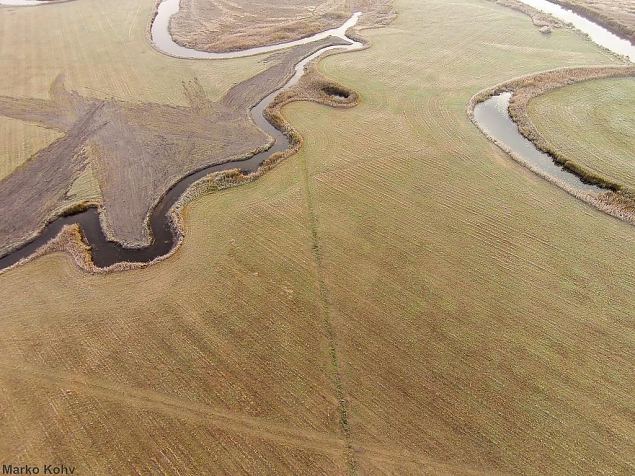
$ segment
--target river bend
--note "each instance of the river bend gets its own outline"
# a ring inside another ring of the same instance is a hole
[[[152,238],[151,245],[141,248],[128,248],[106,238],[100,223],[98,208],[92,207],[73,215],[60,217],[50,222],[36,238],[8,254],[0,258],[0,270],[10,267],[29,257],[39,249],[57,236],[65,225],[79,224],[85,240],[90,247],[93,264],[99,268],[107,268],[120,263],[148,263],[170,253],[177,244],[179,238],[172,217],[172,208],[187,189],[197,181],[213,173],[237,168],[245,175],[255,172],[263,162],[273,154],[286,150],[290,146],[289,139],[266,119],[264,113],[277,95],[295,85],[304,74],[306,65],[329,50],[354,50],[362,48],[362,44],[347,37],[346,32],[357,24],[361,13],[357,12],[338,28],[325,31],[297,41],[227,53],[209,53],[183,47],[173,41],[168,29],[170,19],[179,9],[179,0],[164,0],[158,7],[157,14],[151,26],[152,44],[157,50],[167,55],[187,59],[215,60],[236,58],[266,53],[319,40],[331,36],[345,40],[349,44],[325,47],[306,57],[296,64],[293,76],[280,88],[269,94],[251,109],[250,113],[253,120],[262,130],[275,140],[268,149],[247,159],[228,162],[204,168],[183,178],[171,187],[152,210],[148,221]],[[16,5],[30,6],[33,0],[0,0],[0,4],[9,1]]]

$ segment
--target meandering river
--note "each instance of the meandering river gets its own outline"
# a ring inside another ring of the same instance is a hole
[[[504,92],[478,104],[474,110],[474,118],[479,127],[491,138],[500,144],[502,148],[515,154],[529,168],[543,176],[553,178],[559,183],[577,191],[588,192],[600,192],[604,189],[585,183],[576,175],[563,168],[554,161],[551,156],[537,149],[534,144],[520,133],[516,124],[511,118],[508,112],[510,100],[512,96],[512,92]]]
[[[547,13],[564,22],[570,24],[575,28],[588,35],[590,40],[616,54],[627,57],[631,62],[635,62],[635,46],[629,40],[622,38],[596,23],[566,8],[546,0],[519,0],[519,1],[545,13]]]
[[[274,139],[273,145],[268,149],[255,155],[248,159],[229,162],[204,168],[183,178],[171,187],[150,213],[149,224],[153,241],[149,246],[141,248],[129,248],[108,240],[103,231],[99,219],[99,211],[96,207],[71,215],[55,219],[33,240],[0,259],[0,270],[8,268],[29,257],[41,247],[57,236],[65,225],[80,224],[86,242],[90,245],[93,263],[100,268],[107,268],[121,262],[136,263],[147,263],[170,253],[178,241],[172,222],[172,208],[186,190],[194,183],[212,173],[237,168],[245,175],[255,172],[262,163],[273,154],[286,150],[290,146],[288,138],[265,119],[264,112],[277,95],[295,85],[304,74],[306,65],[326,52],[332,50],[354,50],[362,48],[362,44],[347,37],[346,32],[357,24],[361,13],[355,13],[338,28],[325,31],[300,40],[265,47],[255,48],[229,53],[209,53],[183,47],[173,41],[168,29],[170,18],[179,10],[179,0],[165,0],[158,6],[158,11],[151,28],[153,46],[163,53],[180,58],[210,60],[235,58],[266,53],[319,40],[331,36],[340,38],[347,41],[347,45],[327,46],[306,57],[296,64],[293,76],[280,88],[272,92],[251,109],[250,113],[253,120],[260,128]],[[19,0],[0,0],[2,2]]]
[[[503,149],[514,156],[532,170],[540,175],[557,183],[570,192],[601,192],[605,190],[601,187],[584,183],[578,176],[559,165],[547,154],[537,149],[533,143],[527,139],[520,133],[516,124],[509,115],[508,108],[512,93],[506,92],[490,98],[476,105],[474,109],[474,119],[479,128]],[[586,33],[593,42],[617,54],[635,61],[635,46],[593,22],[569,10],[545,0],[519,0],[522,2],[572,25],[581,32]]]
[[[98,208],[94,208],[69,216],[58,218],[48,224],[37,238],[0,259],[0,270],[5,269],[30,256],[57,235],[65,225],[79,224],[87,242],[91,247],[93,263],[103,269],[121,262],[146,263],[168,254],[175,247],[177,240],[172,222],[171,209],[185,191],[196,181],[214,172],[239,168],[243,174],[253,173],[268,157],[289,147],[289,140],[265,119],[264,112],[278,94],[296,84],[304,73],[307,64],[328,50],[337,49],[355,50],[364,46],[346,37],[346,31],[357,24],[360,13],[356,13],[340,27],[322,32],[296,41],[227,53],[211,53],[183,47],[174,42],[169,31],[170,18],[179,10],[180,0],[164,0],[159,6],[151,28],[153,46],[164,54],[180,58],[208,60],[229,59],[266,53],[319,40],[332,35],[348,41],[347,45],[326,47],[305,58],[296,65],[294,75],[285,85],[270,94],[252,108],[251,115],[256,124],[274,139],[273,145],[268,149],[248,159],[208,167],[183,178],[170,189],[151,212],[149,224],[153,238],[152,244],[144,248],[127,248],[107,239],[101,227]],[[502,93],[477,105],[474,111],[475,121],[479,127],[502,147],[518,157],[534,170],[575,190],[585,192],[603,190],[596,186],[583,183],[578,177],[554,163],[550,156],[536,149],[534,145],[520,134],[516,125],[509,116],[508,109],[511,93]],[[519,0],[526,4],[550,14],[587,34],[595,43],[635,62],[635,46],[593,22],[571,11],[545,0]],[[48,3],[32,0],[0,0],[0,5],[21,6],[34,6]]]

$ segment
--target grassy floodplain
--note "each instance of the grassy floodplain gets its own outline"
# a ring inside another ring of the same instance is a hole
[[[524,15],[481,0],[401,0],[395,5],[401,14],[390,27],[365,33],[373,43],[372,49],[328,58],[319,68],[330,77],[361,93],[361,105],[349,110],[334,110],[313,104],[291,104],[284,112],[306,139],[302,151],[253,184],[201,197],[185,209],[186,240],[173,258],[147,269],[109,275],[87,275],[74,267],[67,255],[51,255],[0,276],[0,455],[67,462],[91,474],[214,470],[240,472],[466,473],[468,470],[528,474],[632,473],[635,238],[632,227],[595,210],[528,172],[489,142],[469,120],[464,108],[474,92],[523,74],[564,66],[613,63],[613,59],[571,30],[542,36]],[[127,4],[82,1],[90,28],[126,37],[130,23],[114,21]],[[107,88],[118,89],[134,62],[109,68],[116,61],[109,44],[92,44],[112,56],[108,68],[98,61],[90,74],[99,82],[103,76],[113,75]],[[229,88],[228,72],[245,73],[244,63],[175,63],[186,67],[209,68]],[[336,387],[339,386],[347,402],[348,440],[354,451],[352,462],[346,458]],[[177,71],[173,83],[160,76],[154,95],[180,94]],[[161,66],[174,60],[157,58],[138,31],[133,43]],[[67,17],[68,36],[84,34]],[[42,72],[42,95],[50,77]],[[336,352],[339,371],[334,371],[332,351]],[[124,89],[143,88],[143,80]]]
[[[91,165],[101,197],[103,227],[110,239],[131,246],[141,246],[150,242],[149,230],[145,223],[150,210],[174,182],[205,166],[243,157],[266,145],[270,138],[253,123],[248,110],[264,97],[285,83],[285,77],[291,77],[298,61],[315,50],[332,43],[333,39],[324,39],[282,52],[268,61],[266,70],[235,84],[217,101],[209,97],[203,85],[184,67],[185,79],[181,85],[188,100],[187,106],[158,102],[144,102],[137,97],[132,100],[97,97],[93,92],[85,95],[65,88],[63,69],[50,84],[49,99],[0,95],[0,115],[64,132],[64,136],[32,156],[3,181],[0,190],[0,255],[33,237],[46,221],[65,211],[69,204],[66,192]]]
[[[364,25],[384,24],[394,17],[390,0],[278,0],[274,2],[266,0],[244,0],[239,3],[229,0],[183,0],[180,4],[180,11],[171,19],[170,30],[175,41],[179,44],[201,50],[220,52],[233,51],[291,41],[340,26],[356,11],[363,11],[364,15],[361,21]]]
[[[212,64],[204,62],[172,59],[155,51],[149,43],[148,29],[156,4],[153,0],[134,2],[116,0],[106,3],[95,0],[82,0],[38,8],[8,7],[0,6],[0,66],[2,73],[0,84],[0,95],[15,98],[31,98],[48,99],[50,86],[60,73],[64,74],[66,87],[84,96],[102,99],[113,98],[125,101],[180,105],[188,105],[181,82],[197,77],[211,100],[217,99],[233,85],[252,76],[265,68],[261,57],[245,58]],[[0,178],[8,175],[34,153],[54,141],[60,134],[54,131],[0,116]]]
[[[635,79],[617,79],[586,82],[559,89],[533,99],[529,104],[529,114],[532,121],[542,136],[548,141],[551,146],[560,150],[562,154],[614,182],[621,184],[630,191],[635,191],[635,107],[632,102],[635,95]]]

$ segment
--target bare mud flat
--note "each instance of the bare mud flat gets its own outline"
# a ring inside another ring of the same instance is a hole
[[[177,44],[202,51],[219,52],[229,52],[297,40],[340,25],[355,12],[363,12],[362,25],[367,26],[385,24],[391,21],[395,14],[391,0],[284,0],[274,2],[259,0],[181,0],[179,12],[173,18],[170,25],[170,30]]]
[[[64,137],[44,149],[0,183],[0,250],[6,253],[36,234],[56,210],[71,185],[89,160],[98,168],[97,178],[103,197],[101,221],[110,240],[132,246],[146,246],[152,240],[146,223],[150,211],[171,186],[185,176],[205,167],[251,156],[260,149],[268,148],[271,140],[251,119],[250,110],[262,98],[283,86],[292,76],[300,60],[326,47],[346,43],[338,39],[327,39],[292,49],[278,56],[273,64],[263,72],[232,88],[219,101],[210,101],[197,81],[183,85],[190,107],[178,107],[155,104],[134,104],[113,100],[86,98],[65,89],[60,76],[52,86],[49,101],[42,100],[0,97],[0,114],[10,117],[40,124],[65,133]]]

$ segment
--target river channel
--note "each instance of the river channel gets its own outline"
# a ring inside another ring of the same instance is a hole
[[[253,120],[261,129],[274,139],[271,147],[247,159],[209,166],[187,176],[172,186],[152,210],[149,219],[152,241],[149,246],[140,248],[129,248],[107,239],[100,224],[98,208],[94,207],[69,216],[60,217],[50,222],[37,237],[14,251],[0,258],[0,270],[10,267],[30,256],[41,247],[57,236],[65,225],[80,224],[85,241],[91,248],[92,262],[99,268],[107,268],[122,262],[135,263],[147,263],[168,254],[176,246],[178,239],[172,215],[172,208],[186,190],[194,183],[210,174],[231,169],[239,169],[245,175],[253,173],[271,155],[285,150],[290,146],[289,139],[265,118],[264,112],[278,94],[296,84],[304,74],[306,65],[329,50],[354,50],[362,48],[362,44],[347,37],[346,32],[357,24],[361,13],[355,13],[338,28],[329,30],[292,42],[228,53],[209,53],[183,47],[173,41],[168,29],[170,19],[179,9],[179,0],[164,0],[159,6],[151,28],[153,46],[159,51],[170,56],[188,59],[213,60],[235,58],[266,53],[319,40],[330,36],[341,38],[349,43],[345,45],[327,46],[306,57],[296,64],[293,76],[280,88],[269,94],[251,109],[250,113]],[[24,6],[32,5],[30,0],[20,0]],[[4,2],[17,0],[0,0]]]
[[[266,53],[319,40],[331,36],[338,37],[347,41],[347,45],[326,47],[305,58],[296,65],[294,74],[286,84],[263,99],[251,109],[251,117],[258,126],[274,139],[273,145],[267,150],[257,154],[248,159],[207,167],[183,178],[172,187],[151,211],[149,222],[153,240],[149,246],[142,248],[128,248],[107,239],[101,227],[98,208],[91,208],[73,215],[58,218],[47,225],[37,238],[0,259],[0,270],[5,269],[28,257],[56,236],[65,225],[80,224],[85,239],[91,248],[93,262],[97,267],[106,268],[121,262],[138,263],[147,263],[167,254],[175,247],[178,240],[172,220],[172,208],[185,191],[195,182],[212,173],[237,168],[244,174],[253,173],[272,154],[286,150],[289,146],[289,139],[266,120],[264,112],[279,93],[297,83],[304,73],[306,65],[328,50],[337,49],[354,50],[359,49],[364,45],[347,37],[346,31],[357,24],[360,13],[356,13],[339,27],[291,42],[227,53],[211,53],[183,47],[174,42],[169,30],[170,18],[179,11],[180,0],[165,0],[159,4],[151,29],[153,46],[159,51],[167,55],[180,58],[206,60],[229,59]],[[574,174],[555,163],[549,155],[537,149],[531,142],[521,135],[508,113],[509,102],[512,94],[507,91],[475,105],[474,118],[479,128],[504,149],[517,157],[534,171],[564,185],[566,189],[584,192],[602,192],[600,187],[585,183]],[[545,0],[519,0],[524,3],[554,16],[587,34],[592,41],[616,54],[624,56],[635,62],[635,46],[593,22],[572,11]],[[25,6],[42,5],[46,3],[33,0],[0,0],[0,5]]]
[[[567,190],[574,193],[601,192],[606,189],[585,183],[578,176],[556,163],[551,156],[537,149],[534,144],[521,134],[516,124],[510,117],[508,110],[512,93],[504,92],[491,97],[475,106],[474,111],[474,120],[481,130],[504,150],[511,154],[535,172],[561,185]],[[522,2],[568,23],[585,34],[595,43],[617,54],[635,61],[635,46],[602,27],[570,10],[545,0],[519,0]]]

